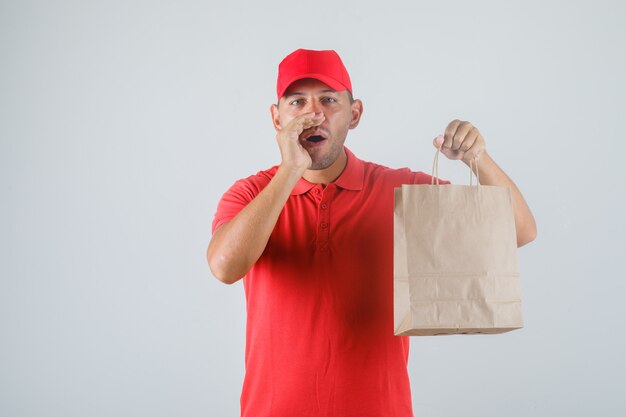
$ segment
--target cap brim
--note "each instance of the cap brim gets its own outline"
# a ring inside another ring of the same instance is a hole
[[[313,73],[307,73],[305,74],[299,74],[299,75],[287,80],[284,87],[279,91],[278,96],[279,99],[283,97],[286,90],[288,89],[290,85],[299,80],[304,79],[315,79],[320,81],[326,84],[332,89],[336,91],[343,91],[348,89],[347,87],[338,81],[325,75]]]

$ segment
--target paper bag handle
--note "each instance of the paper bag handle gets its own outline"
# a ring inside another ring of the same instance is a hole
[[[438,163],[441,147],[438,147],[434,157],[432,170],[431,181],[431,185],[439,185],[439,180]],[[474,170],[471,168],[475,167],[475,174],[477,182],[476,186],[480,186],[478,163],[478,159],[473,159],[475,160],[470,160],[469,169],[470,167],[470,176],[469,185],[472,186],[473,184],[473,180]]]

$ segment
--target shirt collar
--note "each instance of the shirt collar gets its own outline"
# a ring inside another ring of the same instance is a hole
[[[334,182],[334,184],[341,188],[348,190],[358,191],[362,189],[364,180],[364,165],[363,161],[357,158],[348,148],[344,147],[347,157],[347,161],[346,166],[341,174]],[[304,194],[312,189],[316,184],[311,183],[303,178],[302,177],[292,191],[290,195],[299,195]]]

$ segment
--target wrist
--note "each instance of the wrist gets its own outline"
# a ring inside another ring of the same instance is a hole
[[[306,167],[287,163],[283,161],[279,166],[276,175],[284,178],[290,180],[297,182],[304,174],[307,169]]]
[[[488,154],[486,149],[479,154],[477,158],[466,159],[462,159],[463,163],[465,163],[468,167],[472,167],[476,165],[477,164],[479,165],[489,159],[491,158]]]

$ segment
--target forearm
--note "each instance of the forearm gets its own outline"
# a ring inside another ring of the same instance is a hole
[[[516,185],[507,175],[485,151],[481,156],[478,164],[480,183],[484,185],[492,185],[508,187],[511,191],[513,205],[518,248],[534,240],[537,233],[535,219],[522,194]]]
[[[207,259],[211,270],[217,278],[226,283],[233,283],[242,278],[259,258],[263,252],[280,214],[290,194],[302,175],[300,171],[281,166],[267,186],[233,219],[216,230],[209,244],[207,251]]]

